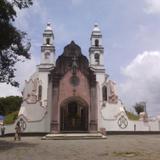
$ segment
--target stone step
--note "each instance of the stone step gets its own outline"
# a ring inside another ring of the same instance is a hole
[[[62,134],[47,134],[46,136],[42,137],[42,140],[74,140],[89,139],[106,139],[106,136],[105,136],[100,133],[64,133]]]

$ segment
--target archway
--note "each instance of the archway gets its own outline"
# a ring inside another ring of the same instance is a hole
[[[75,98],[70,98],[66,100],[62,103],[60,110],[60,127],[61,131],[77,132],[80,131],[87,131],[88,129],[88,106],[85,101],[81,100],[83,99]]]

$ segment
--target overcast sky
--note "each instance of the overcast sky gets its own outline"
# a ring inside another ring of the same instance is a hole
[[[90,46],[90,34],[96,21],[99,25],[103,35],[103,43],[105,51],[105,64],[106,70],[112,80],[116,81],[119,92],[119,97],[128,108],[131,108],[136,102],[143,101],[147,101],[147,109],[150,115],[155,115],[160,114],[160,0],[33,0],[34,5],[28,9],[18,11],[17,18],[15,24],[18,27],[22,30],[27,32],[32,44],[31,52],[32,56],[32,59],[22,64],[17,64],[17,75],[16,79],[21,83],[20,89],[10,87],[4,84],[0,84],[0,96],[15,95],[20,95],[25,79],[28,79],[30,75],[35,71],[35,65],[39,63],[40,59],[40,47],[42,43],[42,34],[47,22],[51,22],[54,31],[55,37],[56,56],[62,54],[64,46],[68,44],[73,39],[81,48],[83,53],[88,57],[88,50]]]

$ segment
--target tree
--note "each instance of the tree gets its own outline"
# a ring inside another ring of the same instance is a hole
[[[146,103],[144,102],[141,102],[137,103],[133,106],[135,110],[138,115],[142,112],[145,112],[146,108]]]
[[[20,56],[24,57],[28,59],[30,58],[29,50],[31,46],[29,40],[26,39],[26,33],[19,30],[14,26],[13,22],[14,22],[17,15],[16,14],[16,8],[20,9],[27,8],[32,5],[32,0],[0,0],[0,81],[1,83],[6,82],[7,84],[11,84],[13,86],[19,86],[19,83],[14,80],[15,76],[15,70],[16,72],[15,65],[20,59],[21,61]]]
[[[22,101],[22,97],[16,96],[10,96],[8,97],[7,97],[3,98],[5,97],[0,97],[0,115],[4,115],[4,116],[14,112],[17,111],[19,111]]]

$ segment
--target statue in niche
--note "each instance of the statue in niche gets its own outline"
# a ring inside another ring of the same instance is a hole
[[[78,66],[76,62],[77,59],[74,55],[72,65],[72,74],[75,75],[76,75]]]
[[[116,83],[113,81],[109,80],[108,82],[109,92],[109,103],[115,104],[118,103],[118,98],[116,88]]]
[[[73,96],[75,96],[76,92],[76,88],[75,87],[79,85],[79,81],[80,81],[76,74],[77,74],[77,70],[78,66],[76,60],[78,59],[74,56],[72,60],[73,60],[72,65],[72,75],[70,79],[70,82],[73,87],[74,87],[73,92]]]

